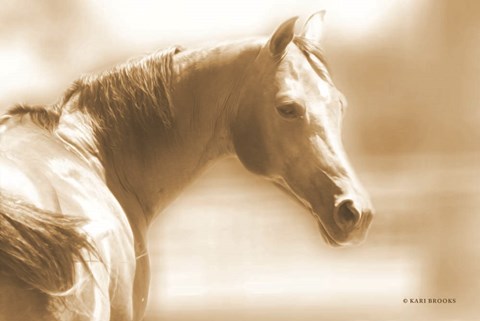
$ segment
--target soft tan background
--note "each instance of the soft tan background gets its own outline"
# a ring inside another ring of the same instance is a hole
[[[480,313],[480,217],[477,203],[480,199],[480,2],[439,0],[409,1],[211,1],[122,1],[0,0],[0,110],[16,102],[53,103],[71,81],[81,74],[105,69],[132,56],[175,44],[190,46],[257,35],[268,35],[279,23],[293,15],[307,16],[318,9],[327,8],[327,37],[325,46],[335,82],[348,98],[350,106],[344,128],[344,141],[353,163],[371,194],[378,212],[366,244],[352,249],[331,249],[324,245],[313,221],[308,214],[272,186],[248,173],[233,159],[220,162],[195,183],[160,217],[151,230],[151,242],[153,277],[147,320],[396,320],[478,320]],[[403,298],[456,298],[456,304],[403,304]]]

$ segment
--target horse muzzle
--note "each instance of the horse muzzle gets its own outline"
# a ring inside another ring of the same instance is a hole
[[[333,219],[325,220],[319,215],[315,213],[314,214],[318,219],[319,227],[327,243],[333,246],[346,246],[357,245],[363,242],[366,237],[373,218],[374,212],[373,208],[369,207],[361,207],[355,203],[352,199],[344,199],[337,204],[333,209]]]

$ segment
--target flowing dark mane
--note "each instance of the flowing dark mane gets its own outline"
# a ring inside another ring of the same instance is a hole
[[[61,105],[66,105],[74,96],[78,99],[76,103],[78,108],[87,112],[94,117],[94,120],[100,122],[100,126],[105,127],[112,126],[111,121],[117,126],[124,122],[133,122],[142,123],[153,117],[160,118],[165,126],[169,127],[174,115],[173,106],[170,98],[172,69],[173,67],[172,56],[179,52],[180,48],[174,47],[120,65],[109,71],[96,75],[87,76],[74,82],[64,95]]]
[[[117,128],[122,125],[133,124],[141,124],[153,117],[159,118],[166,127],[170,127],[174,114],[172,102],[170,97],[172,72],[173,66],[172,57],[182,49],[174,47],[137,59],[131,60],[108,71],[95,75],[86,76],[76,80],[64,94],[60,102],[54,105],[16,105],[5,113],[0,119],[0,124],[13,117],[22,117],[28,114],[36,124],[46,129],[51,130],[57,126],[63,109],[67,104],[75,99],[74,107],[86,112],[92,117],[93,122],[99,128]]]

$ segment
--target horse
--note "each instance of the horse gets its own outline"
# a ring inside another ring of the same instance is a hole
[[[174,198],[208,166],[222,157],[236,156],[249,171],[263,177],[284,189],[312,213],[327,244],[337,247],[358,244],[365,239],[374,211],[368,195],[353,171],[341,143],[341,122],[347,106],[346,99],[333,83],[322,51],[323,11],[311,15],[298,35],[294,30],[297,16],[279,25],[270,37],[227,42],[200,49],[170,48],[129,61],[108,71],[83,77],[73,83],[56,103],[51,105],[15,105],[0,118],[0,315],[7,320],[142,320],[147,302],[149,282],[149,264],[146,236],[150,224]]]

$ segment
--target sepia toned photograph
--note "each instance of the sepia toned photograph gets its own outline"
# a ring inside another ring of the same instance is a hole
[[[0,0],[0,321],[480,321],[480,140],[480,2],[472,0],[266,0],[262,1],[46,0]]]

